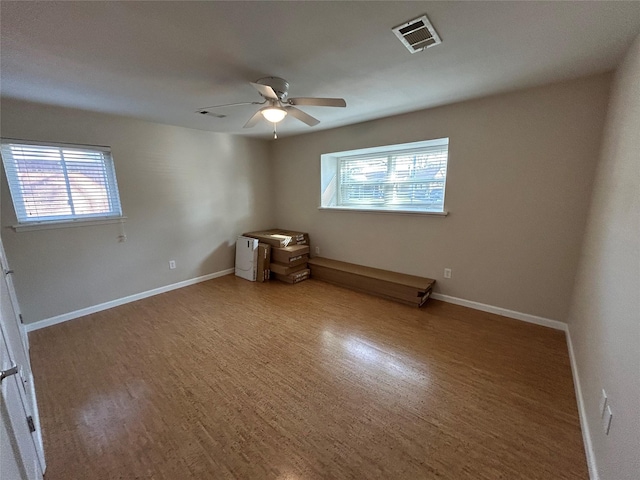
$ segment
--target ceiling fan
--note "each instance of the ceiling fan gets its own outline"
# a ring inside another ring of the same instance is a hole
[[[275,128],[277,123],[283,120],[287,114],[310,126],[318,125],[319,120],[295,107],[298,106],[313,106],[346,107],[346,101],[341,98],[320,98],[306,97],[288,98],[289,83],[284,79],[277,77],[265,77],[250,83],[264,99],[262,102],[243,102],[211,106],[199,109],[198,113],[222,118],[223,116],[210,111],[217,108],[246,105],[264,105],[245,123],[244,128],[250,128],[254,126],[263,118],[274,125],[274,138],[277,138]]]

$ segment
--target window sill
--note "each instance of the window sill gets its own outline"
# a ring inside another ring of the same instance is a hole
[[[14,231],[18,232],[51,229],[69,228],[73,227],[90,226],[110,224],[123,223],[126,221],[127,217],[123,216],[122,217],[98,218],[83,220],[69,220],[45,222],[36,222],[28,224],[19,224],[11,226]]]
[[[449,211],[439,212],[429,212],[409,210],[392,210],[370,209],[362,209],[342,207],[318,207],[318,210],[323,211],[332,211],[345,212],[364,213],[402,215],[432,216],[447,216]]]

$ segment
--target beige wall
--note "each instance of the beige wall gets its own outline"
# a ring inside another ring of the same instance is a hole
[[[604,138],[602,154],[599,162],[570,315],[570,332],[574,349],[587,421],[601,480],[640,480],[640,37],[638,37],[616,75]],[[613,415],[610,435],[604,436],[600,421],[599,400],[602,387],[606,390]]]
[[[437,279],[437,291],[444,294],[560,321],[566,321],[605,116],[611,76],[599,76],[491,97],[306,135],[282,139],[271,144],[274,167],[276,221],[279,226],[309,231],[314,246],[320,246],[322,256]],[[330,152],[431,139],[450,137],[450,155],[445,208],[451,213],[447,217],[319,211],[320,154]],[[442,273],[445,267],[453,268],[452,278],[445,280]]]
[[[16,271],[14,281],[25,320],[29,323],[233,267],[236,235],[247,230],[272,226],[270,175],[267,142],[66,109],[41,106],[2,99],[1,133],[3,137],[84,144],[110,145],[112,149],[124,213],[128,218],[124,226],[128,239],[125,243],[118,243],[119,225],[105,225],[47,230],[16,232],[9,228],[16,220],[3,171],[1,198],[2,207],[2,236],[9,260]],[[171,258],[177,262],[177,268],[169,271],[168,262]]]

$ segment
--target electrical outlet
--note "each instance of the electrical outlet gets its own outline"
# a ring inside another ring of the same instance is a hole
[[[170,260],[169,263],[169,267],[170,269],[174,269],[176,268],[176,264],[175,260]]]
[[[316,255],[320,255],[320,248],[321,247],[317,246],[315,248],[315,253]]]
[[[452,274],[452,269],[448,268],[445,268],[444,271],[444,278],[449,279],[451,278]]]

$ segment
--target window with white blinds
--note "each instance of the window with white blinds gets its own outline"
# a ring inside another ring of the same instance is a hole
[[[112,157],[109,147],[56,144],[50,144],[2,139],[0,150],[14,206],[19,224],[26,224],[118,218],[122,216],[122,212]]]
[[[436,140],[334,153],[322,155],[321,190],[321,207],[347,209],[443,213],[448,159],[448,138]]]

